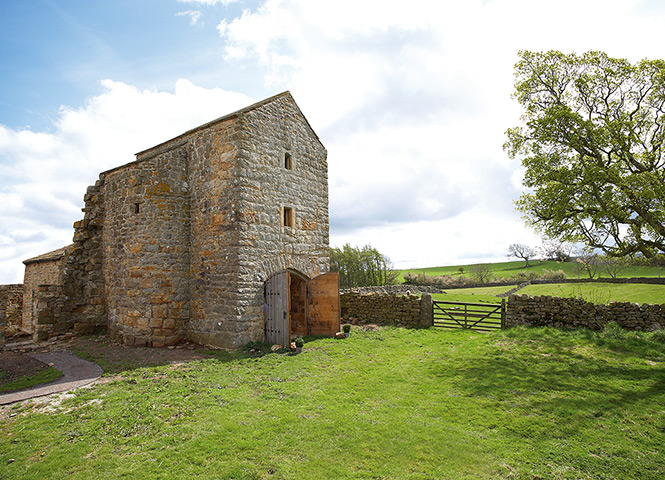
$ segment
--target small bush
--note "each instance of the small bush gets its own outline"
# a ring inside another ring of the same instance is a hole
[[[619,325],[613,321],[609,321],[605,326],[602,333],[603,337],[610,339],[622,339],[626,338],[626,331]]]
[[[665,345],[665,329],[658,329],[653,332],[651,337],[653,341],[660,343],[664,343]]]

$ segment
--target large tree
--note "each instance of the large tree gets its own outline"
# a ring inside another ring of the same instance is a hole
[[[521,51],[515,69],[515,97],[524,109],[523,126],[508,130],[505,148],[511,156],[521,158],[525,171],[524,184],[528,189],[517,202],[527,221],[548,236],[585,244],[613,256],[642,254],[648,257],[665,250],[665,174],[663,153],[665,136],[665,60],[643,60],[635,64],[594,51],[579,55],[555,51],[537,52]]]

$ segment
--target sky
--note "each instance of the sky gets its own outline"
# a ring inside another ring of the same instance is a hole
[[[502,150],[506,129],[520,125],[520,107],[511,96],[514,89],[513,69],[519,50],[581,52],[596,50],[631,60],[665,58],[665,2],[654,0],[410,0],[264,0],[0,0],[0,284],[23,282],[24,260],[72,243],[74,221],[82,219],[83,196],[102,171],[134,161],[134,154],[209,121],[288,89],[328,150],[331,246],[371,244],[401,268],[505,261],[509,243],[540,244],[540,237],[526,226],[514,206],[522,191],[522,167]]]

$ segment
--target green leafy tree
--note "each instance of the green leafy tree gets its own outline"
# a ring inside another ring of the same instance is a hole
[[[340,287],[345,288],[382,285],[391,284],[395,282],[398,273],[393,270],[393,264],[387,256],[383,255],[374,248],[369,245],[362,247],[351,247],[348,243],[341,248],[330,248],[330,261],[331,271],[337,271],[340,275]]]
[[[555,51],[543,52],[521,51],[515,69],[515,97],[524,109],[524,125],[507,131],[508,139],[504,147],[512,158],[520,157],[525,168],[524,184],[529,190],[516,202],[527,221],[548,236],[571,242],[582,242],[611,256],[621,256],[639,254],[649,257],[665,250],[665,163],[663,142],[665,138],[665,60],[645,60],[632,64],[623,59],[610,58],[605,53],[593,51],[578,55]]]

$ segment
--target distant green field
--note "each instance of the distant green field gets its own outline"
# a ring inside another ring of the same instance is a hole
[[[534,295],[542,295],[583,298],[588,301],[599,304],[607,304],[613,301],[654,304],[665,304],[665,285],[633,284],[589,283],[577,284],[556,284],[530,285],[520,290],[517,294]]]
[[[533,272],[541,274],[546,270],[554,271],[563,270],[568,278],[588,278],[588,275],[580,268],[580,264],[573,262],[558,262],[553,260],[549,260],[541,262],[532,260],[531,265],[528,269],[525,266],[525,261],[516,261],[493,263],[489,264],[494,274],[499,278],[503,278],[518,274],[521,272]],[[431,276],[450,275],[460,275],[459,268],[464,267],[464,274],[468,274],[475,264],[461,265],[441,267],[434,267],[410,269],[401,270],[398,279],[399,283],[404,281],[403,275],[408,272],[413,273],[424,273]],[[624,278],[637,277],[659,277],[661,273],[659,267],[631,266],[623,269],[617,276]],[[604,278],[609,278],[609,275],[599,267],[597,276]],[[665,276],[665,268],[662,268],[662,275]]]
[[[568,284],[552,284],[530,285],[518,291],[516,294],[583,298],[588,301],[599,304],[607,304],[611,301],[656,304],[665,304],[665,285],[630,284],[594,283],[570,283]],[[501,300],[495,296],[513,289],[514,285],[509,286],[456,289],[450,289],[444,294],[434,294],[433,299],[441,301],[448,301],[497,303]]]

